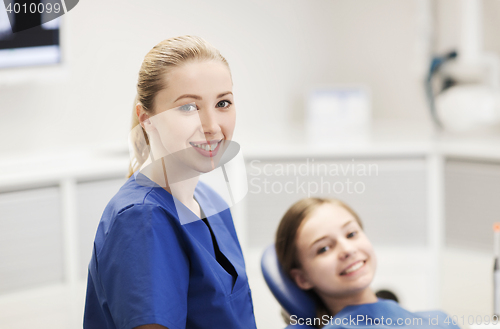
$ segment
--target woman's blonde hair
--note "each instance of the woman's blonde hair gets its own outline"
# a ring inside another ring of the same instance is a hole
[[[284,272],[290,277],[291,269],[302,268],[298,258],[298,252],[296,242],[298,230],[303,222],[307,218],[317,209],[322,205],[326,204],[330,204],[342,207],[352,215],[360,227],[363,228],[362,222],[357,214],[348,205],[341,201],[336,199],[320,198],[305,198],[292,205],[286,212],[281,220],[276,234],[275,247],[278,260]],[[323,315],[329,315],[326,307],[317,294],[310,290],[309,293],[316,302],[317,306],[317,316],[320,320]]]
[[[148,52],[143,61],[138,75],[137,90],[137,94],[134,101],[132,115],[132,132],[130,138],[131,145],[134,153],[131,159],[128,176],[129,178],[144,163],[149,155],[149,141],[146,132],[142,129],[133,129],[140,124],[136,111],[136,106],[139,102],[145,111],[153,115],[155,114],[154,104],[154,100],[159,91],[167,87],[165,75],[173,68],[194,60],[209,60],[218,61],[224,64],[229,68],[227,61],[218,50],[200,37],[188,35],[167,39],[159,43]]]

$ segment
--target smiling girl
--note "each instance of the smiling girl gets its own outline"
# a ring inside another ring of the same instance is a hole
[[[377,262],[373,247],[363,230],[362,224],[357,214],[346,204],[338,200],[315,198],[307,198],[297,202],[286,212],[278,227],[275,246],[278,260],[282,268],[301,289],[309,291],[317,303],[317,320],[308,321],[318,327],[328,325],[324,328],[348,328],[353,322],[342,320],[362,317],[364,321],[356,322],[356,327],[371,326],[373,319],[385,318],[386,322],[377,324],[377,326],[406,325],[417,326],[421,328],[458,327],[453,325],[447,326],[444,322],[446,315],[440,311],[412,313],[400,307],[396,302],[377,298],[370,285],[374,278]],[[439,317],[439,322],[429,324],[430,316]]]
[[[99,223],[89,268],[84,324],[85,329],[222,328],[255,328],[252,302],[242,253],[228,206],[221,197],[205,184],[199,183],[199,176],[220,166],[222,156],[229,148],[234,130],[236,113],[232,91],[232,77],[227,62],[214,47],[198,37],[185,36],[162,41],[146,55],[139,72],[136,101],[134,105],[131,139],[134,155],[128,180],[108,204]]]

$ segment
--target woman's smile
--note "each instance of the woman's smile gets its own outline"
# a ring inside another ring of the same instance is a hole
[[[365,266],[366,260],[360,260],[353,263],[343,270],[340,274],[341,276],[345,276],[352,277],[358,274],[359,273],[361,273],[363,267]]]
[[[220,139],[218,140],[207,141],[199,142],[189,142],[189,144],[193,146],[193,148],[197,151],[202,155],[206,157],[212,157],[216,156],[224,139]]]

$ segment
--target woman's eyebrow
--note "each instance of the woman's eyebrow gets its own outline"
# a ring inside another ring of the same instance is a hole
[[[175,100],[174,102],[175,102],[183,98],[191,98],[199,100],[202,100],[202,97],[197,95],[189,94],[184,94],[186,95],[182,95]]]
[[[319,238],[312,242],[309,247],[311,247],[318,242],[329,237],[325,236],[323,236]],[[354,222],[354,221],[355,220],[351,219],[347,221],[340,227],[343,228]]]
[[[199,100],[202,100],[202,97],[197,95],[191,94],[185,94],[180,96],[173,102],[175,102],[183,98],[191,98]],[[224,92],[218,95],[217,98],[220,98],[226,95],[231,94],[231,95],[234,94],[230,91],[226,92]]]
[[[226,92],[225,92],[218,95],[217,98],[220,98],[224,96],[229,94],[233,95],[234,94],[230,91]]]
[[[327,236],[323,236],[317,239],[313,242],[310,244],[309,248],[316,244],[318,242],[322,240],[327,238]]]
[[[355,220],[351,219],[349,220],[342,225],[342,228],[346,227],[348,225],[354,221]]]

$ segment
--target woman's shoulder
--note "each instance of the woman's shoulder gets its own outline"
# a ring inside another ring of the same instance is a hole
[[[113,197],[106,207],[105,211],[114,215],[122,212],[132,207],[155,208],[162,208],[170,212],[174,211],[173,202],[171,195],[163,189],[152,186],[143,185],[136,182],[134,176],[131,176]]]
[[[132,176],[119,190],[108,203],[103,212],[98,228],[96,236],[96,241],[97,245],[101,244],[109,233],[114,227],[123,228],[137,228],[142,225],[150,225],[155,222],[166,222],[170,225],[175,224],[177,216],[171,195],[164,190],[158,192],[158,188],[137,184]],[[129,224],[127,225],[115,225],[117,221]]]

